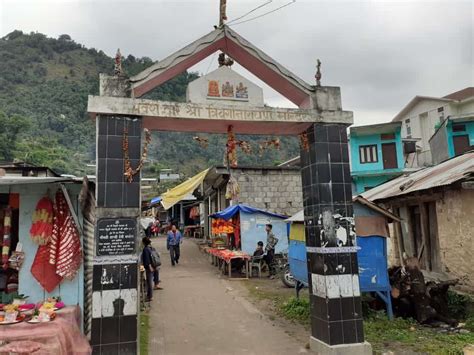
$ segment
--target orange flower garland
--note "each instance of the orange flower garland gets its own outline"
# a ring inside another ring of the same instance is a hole
[[[147,156],[148,150],[148,145],[151,141],[151,132],[147,129],[144,130],[145,134],[145,143],[143,149],[142,155],[139,162],[138,166],[134,169],[132,168],[129,155],[128,128],[124,128],[123,135],[122,147],[124,156],[124,168],[125,172],[124,174],[126,177],[128,182],[130,183],[133,181],[133,177],[140,171],[144,164],[144,162]]]

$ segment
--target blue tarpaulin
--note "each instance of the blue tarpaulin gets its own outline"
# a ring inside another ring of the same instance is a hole
[[[236,205],[230,206],[225,209],[210,216],[212,218],[221,218],[225,220],[229,220],[231,218],[239,212],[250,214],[260,213],[268,216],[280,218],[288,218],[282,215],[276,214],[263,210],[256,208],[243,204]]]
[[[153,205],[158,203],[163,199],[160,197],[156,197],[152,199],[151,198],[150,205]]]

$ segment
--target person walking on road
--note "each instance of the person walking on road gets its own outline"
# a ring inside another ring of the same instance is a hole
[[[176,226],[172,224],[171,230],[168,232],[167,237],[167,248],[170,252],[171,263],[173,267],[174,265],[179,263],[180,253],[180,245],[182,241],[182,236],[179,230],[177,230]]]
[[[151,301],[153,297],[153,289],[163,289],[158,285],[160,284],[159,275],[159,268],[161,264],[160,258],[158,253],[151,245],[151,241],[149,237],[145,236],[142,240],[144,246],[141,257],[143,266],[145,269],[146,273],[147,297],[147,301]]]

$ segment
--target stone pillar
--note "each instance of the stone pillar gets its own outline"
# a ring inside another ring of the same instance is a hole
[[[98,116],[96,124],[97,140],[96,167],[96,221],[93,272],[91,343],[94,354],[138,354],[139,271],[138,267],[140,212],[140,174],[135,175],[132,182],[128,182],[124,174],[125,159],[123,149],[124,133],[128,138],[128,151],[132,168],[137,167],[141,154],[141,134],[142,130],[141,117],[110,116]],[[101,95],[112,96],[125,96],[128,87],[126,78],[101,76]]]
[[[310,149],[301,148],[301,163],[308,265],[312,334],[310,343],[312,349],[321,354],[338,354],[349,346],[352,354],[371,354],[371,347],[364,340],[358,270],[353,217],[352,195],[346,129],[346,125],[315,123],[306,132]]]

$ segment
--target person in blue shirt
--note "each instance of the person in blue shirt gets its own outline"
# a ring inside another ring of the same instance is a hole
[[[180,245],[182,242],[182,236],[179,230],[177,230],[176,226],[172,224],[171,230],[168,232],[167,237],[167,248],[170,252],[171,263],[173,267],[174,265],[179,263],[180,253]]]

